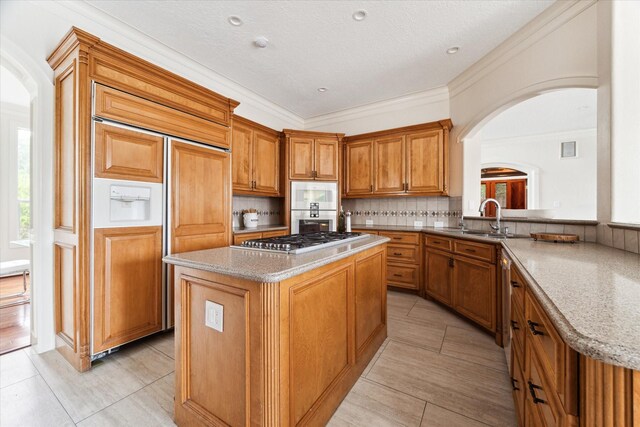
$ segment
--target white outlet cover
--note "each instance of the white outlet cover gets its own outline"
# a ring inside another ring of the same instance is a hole
[[[205,304],[205,325],[219,332],[223,332],[224,314],[223,309],[224,311],[223,305],[207,300]]]
[[[419,228],[423,226],[423,222],[421,221],[414,221],[413,226],[417,228]]]
[[[365,225],[369,226],[373,226],[373,220],[365,220]]]
[[[436,221],[435,223],[434,221],[434,227],[437,228],[443,228],[444,226],[444,222],[440,221]]]

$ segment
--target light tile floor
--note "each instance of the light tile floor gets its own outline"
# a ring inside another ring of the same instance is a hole
[[[433,303],[408,294],[388,292],[388,338],[329,422],[330,426],[400,426],[445,427],[516,426],[510,385],[503,350],[494,344],[493,339],[470,324]],[[0,427],[75,426],[173,426],[174,364],[173,357],[173,333],[164,333],[125,347],[118,352],[96,363],[89,372],[80,375],[55,351],[38,355],[27,349],[0,356]]]

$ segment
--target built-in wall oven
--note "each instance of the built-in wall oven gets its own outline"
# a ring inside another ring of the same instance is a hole
[[[322,231],[337,231],[338,208],[338,190],[336,182],[311,182],[297,181],[291,183],[291,230],[292,234],[301,234]]]

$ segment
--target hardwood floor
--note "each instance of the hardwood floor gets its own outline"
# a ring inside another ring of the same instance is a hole
[[[458,317],[430,302],[408,294],[388,292],[389,336],[328,424],[333,427],[356,426],[476,427],[481,426],[516,426],[511,391],[502,349],[495,345],[492,338]],[[90,372],[79,374],[56,351],[38,355],[26,349],[0,356],[0,426],[46,426],[50,425],[107,426],[133,425],[138,426],[173,426],[173,400],[174,370],[173,333],[159,334],[126,347],[97,363]]]
[[[0,308],[0,354],[4,354],[30,345],[30,303],[10,306]],[[0,295],[9,295],[19,293],[23,291],[23,277],[20,275],[0,279]],[[7,304],[18,303],[29,298],[30,286],[29,276],[27,276],[27,291],[25,295],[0,300],[0,304]]]

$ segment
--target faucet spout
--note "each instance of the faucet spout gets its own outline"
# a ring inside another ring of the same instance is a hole
[[[501,232],[501,227],[500,223],[501,219],[501,208],[500,204],[497,199],[491,198],[487,198],[480,204],[479,211],[482,214],[484,210],[487,203],[491,203],[495,204],[496,208],[496,224],[495,226],[491,225],[492,229],[499,233]]]

